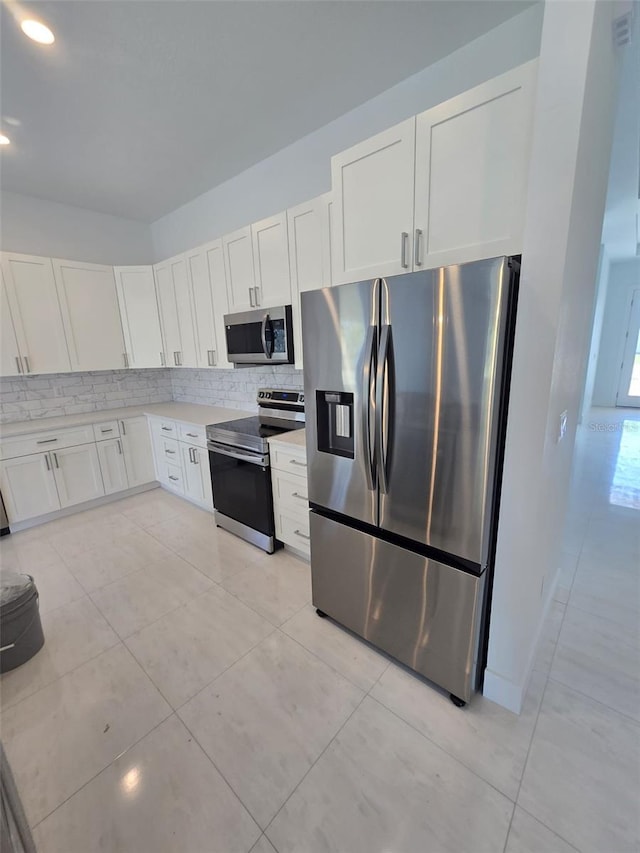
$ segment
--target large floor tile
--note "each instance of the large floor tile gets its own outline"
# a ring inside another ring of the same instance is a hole
[[[266,835],[262,835],[260,839],[256,842],[255,846],[251,849],[250,853],[278,853],[268,839]]]
[[[168,701],[177,709],[275,629],[270,623],[223,589],[216,587],[187,604],[174,610],[127,640],[127,645]]]
[[[580,692],[640,721],[640,647],[634,635],[610,620],[573,608],[569,605],[564,619],[551,672],[551,677]]]
[[[32,574],[42,567],[60,562],[60,556],[50,542],[43,538],[33,538],[27,533],[20,532],[2,541],[0,548],[0,566],[4,571],[9,570],[23,573]]]
[[[170,714],[171,709],[126,648],[119,644],[4,711],[2,733],[3,741],[30,824],[39,822],[118,756]]]
[[[571,591],[570,604],[582,610],[609,619],[619,624],[625,629],[636,632],[636,636],[640,636],[640,561],[636,561],[634,566],[630,565],[621,568],[603,558],[594,565],[579,565]]]
[[[64,560],[71,559],[101,546],[111,544],[115,538],[123,536],[138,529],[136,525],[119,513],[113,513],[106,516],[83,521],[51,536],[48,540]]]
[[[261,831],[179,720],[172,716],[136,744],[40,824],[35,830],[34,837],[39,853],[117,853],[175,853],[179,850],[191,853],[247,853]]]
[[[547,676],[534,671],[521,714],[516,715],[478,694],[463,710],[454,708],[447,694],[392,663],[370,694],[511,799],[516,799]]]
[[[362,692],[292,640],[278,632],[265,640],[184,706],[178,713],[260,825],[266,826],[362,698]]]
[[[39,595],[39,607],[41,615],[85,596],[86,592],[62,561],[58,561],[35,567],[29,572],[34,578]]]
[[[19,667],[2,675],[0,682],[0,694],[3,708],[28,696],[119,642],[119,639],[91,601],[86,597],[44,613],[41,617],[45,643],[41,650],[30,660]]]
[[[584,853],[601,853],[605,850],[620,853],[636,851],[640,834],[640,813],[638,809],[638,793],[640,789],[640,727],[618,713],[551,680],[546,690],[524,775],[518,804]]]
[[[91,592],[140,570],[145,567],[146,561],[142,560],[136,555],[129,552],[114,542],[93,547],[89,550],[75,556],[66,558],[65,564],[86,591]]]
[[[213,580],[218,583],[245,566],[253,556],[253,547],[234,537],[231,547],[222,548],[219,541],[220,537],[214,523],[212,516],[208,515],[206,519],[197,521],[184,517],[178,517],[170,524],[155,525],[147,529],[149,534]]]
[[[282,550],[272,555],[258,555],[255,561],[245,566],[222,581],[222,585],[230,592],[278,626],[291,617],[306,604],[311,601],[311,580],[310,565]]]
[[[516,805],[506,847],[504,853],[575,853],[575,849],[560,837],[522,809]]]
[[[510,801],[373,699],[367,697],[309,773],[266,831],[279,853],[346,853],[416,853],[424,851],[443,853],[494,853],[503,849],[513,808]]]
[[[130,521],[143,528],[147,528],[157,524],[167,522],[180,514],[182,500],[168,494],[161,489],[157,489],[120,501],[121,512]]]
[[[389,665],[389,660],[366,643],[326,618],[320,618],[312,606],[307,605],[283,625],[281,629],[367,693]]]

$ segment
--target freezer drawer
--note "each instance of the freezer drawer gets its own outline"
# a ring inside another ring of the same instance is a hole
[[[427,558],[330,519],[311,511],[310,525],[313,604],[338,622],[461,699],[468,701],[474,689],[477,645],[485,575],[475,576]]]

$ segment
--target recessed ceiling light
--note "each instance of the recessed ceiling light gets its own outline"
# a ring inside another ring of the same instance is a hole
[[[9,139],[6,135],[0,134],[0,145],[7,145],[11,144]]]
[[[32,19],[26,19],[21,22],[21,29],[28,37],[37,42],[43,44],[48,45],[53,43],[55,39],[53,32],[45,25],[39,21]]]

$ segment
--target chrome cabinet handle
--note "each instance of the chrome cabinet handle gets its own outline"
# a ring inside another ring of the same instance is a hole
[[[196,448],[192,448],[193,452],[193,461],[194,465],[198,465],[199,463],[199,456],[197,451]]]
[[[26,373],[31,373],[31,370],[28,356],[24,356],[25,370]]]
[[[174,364],[175,366],[179,366],[179,355],[178,351],[174,351]]]
[[[249,296],[250,306],[252,307],[256,307],[254,299],[254,295],[253,290],[255,290],[251,287],[248,288],[249,292]]]
[[[216,357],[215,350],[207,350],[208,365],[211,366],[216,366]]]
[[[47,469],[47,471],[51,471],[51,466],[49,460],[49,454],[47,453],[45,453],[44,457]]]
[[[101,429],[101,433],[103,434],[112,432],[113,430],[113,428],[109,428],[107,429]]]
[[[125,435],[126,435],[125,422],[122,420],[121,419],[121,424],[122,434]]]
[[[41,444],[45,444],[57,442],[58,438],[53,438],[45,440],[40,440],[36,441],[36,444],[41,445]]]
[[[122,445],[120,439],[118,439],[117,442],[119,455],[122,455],[123,453]]]
[[[124,352],[123,355],[124,367],[127,368],[129,367],[129,363],[128,356],[126,352]]]
[[[310,540],[310,536],[304,533],[299,529],[295,529],[297,530],[294,530],[294,534],[298,536],[307,540]]]
[[[256,307],[260,307],[261,303],[260,294],[260,289],[257,285],[256,287],[255,285],[254,290]]]
[[[211,351],[212,355],[212,366],[216,366],[217,364],[216,350],[215,349]]]
[[[304,501],[308,501],[308,496],[303,495],[297,492],[293,492],[291,496],[300,499]]]
[[[169,480],[176,481],[180,480],[178,479],[180,478],[170,475],[169,476]]]
[[[189,450],[189,459],[192,464],[193,462],[193,448],[190,447],[188,450]]]
[[[16,355],[15,358],[17,370],[18,374],[22,374],[23,370],[21,362],[20,357]]]
[[[163,426],[160,428],[164,431],[168,431],[171,432],[172,430],[172,428],[170,427]]]
[[[401,266],[404,270],[408,268],[407,254],[408,232],[401,232]]]
[[[52,452],[54,463],[57,470],[60,466],[59,466],[57,454],[54,452]]]
[[[160,354],[160,360],[161,366],[166,366],[166,361],[164,352],[161,351]]]
[[[189,437],[197,438],[198,436],[197,434],[191,433],[190,432],[185,434]]]
[[[170,449],[165,448],[165,453],[169,455],[175,455],[175,451]]]
[[[414,264],[417,268],[422,265],[420,254],[421,244],[421,240],[423,233],[421,229],[415,228],[414,245]]]
[[[302,467],[307,467],[307,463],[303,463],[295,459],[291,459],[289,464],[296,465]]]

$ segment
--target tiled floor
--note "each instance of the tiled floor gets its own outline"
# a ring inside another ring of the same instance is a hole
[[[40,590],[46,646],[30,663],[2,677],[2,736],[40,853],[248,853],[334,851],[338,853],[481,853],[554,853],[639,850],[640,680],[638,663],[640,599],[640,413],[596,412],[580,431],[575,482],[560,579],[522,714],[517,717],[479,696],[461,711],[444,696],[312,611],[308,566],[285,553],[269,557],[214,527],[210,516],[159,489],[12,536],[0,545],[3,565],[32,572]],[[592,430],[590,423],[620,424],[627,417],[626,429]]]

